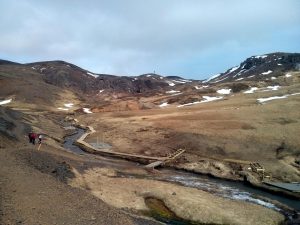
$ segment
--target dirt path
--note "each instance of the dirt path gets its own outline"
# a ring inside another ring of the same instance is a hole
[[[6,225],[19,224],[33,225],[66,224],[78,225],[101,224],[105,225],[112,224],[121,224],[125,225],[136,224],[157,224],[154,222],[135,218],[109,206],[100,200],[94,197],[85,191],[70,187],[49,174],[43,173],[32,167],[25,161],[20,159],[19,154],[24,154],[24,149],[0,149],[0,204],[0,224]]]

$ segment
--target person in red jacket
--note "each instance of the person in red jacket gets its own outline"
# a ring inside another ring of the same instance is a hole
[[[32,143],[32,134],[33,132],[32,131],[28,133],[29,143]]]
[[[35,145],[35,139],[37,138],[37,134],[36,133],[32,133],[31,136],[32,144]]]

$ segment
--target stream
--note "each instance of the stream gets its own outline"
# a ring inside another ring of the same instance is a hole
[[[273,194],[250,186],[242,182],[230,181],[198,174],[172,169],[163,169],[165,168],[159,170],[159,174],[154,174],[150,173],[146,175],[126,174],[120,174],[121,177],[157,180],[175,183],[185,186],[196,188],[200,190],[206,191],[219,196],[236,200],[251,202],[280,212],[288,218],[291,218],[292,214],[283,209],[279,205],[273,202],[278,202],[296,210],[294,211],[300,212],[300,202],[299,200]],[[80,137],[85,131],[78,128],[76,133],[65,138],[64,148],[72,152],[90,158],[92,163],[93,161],[104,166],[121,170],[125,168],[131,168],[141,167],[145,166],[138,163],[125,160],[90,154],[85,152],[74,144],[73,146],[74,141]],[[188,224],[190,223],[171,222],[160,220],[168,224]],[[155,218],[159,220],[161,218]]]

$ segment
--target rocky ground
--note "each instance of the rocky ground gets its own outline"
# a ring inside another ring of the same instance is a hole
[[[137,211],[145,211],[149,210],[145,203],[145,198],[152,198],[161,200],[173,212],[179,217],[188,220],[207,224],[277,224],[283,220],[283,216],[272,210],[264,208],[260,206],[239,201],[235,201],[218,197],[206,192],[191,188],[184,187],[169,183],[144,179],[122,178],[117,177],[116,173],[113,169],[99,168],[95,168],[87,171],[81,175],[75,171],[76,178],[69,182],[72,186],[90,190],[96,196],[108,203],[118,208],[126,208],[133,209]]]
[[[29,145],[18,145],[11,148],[0,149],[0,158],[1,162],[0,173],[0,194],[1,198],[0,205],[0,224],[7,225],[23,224],[30,225],[38,224],[42,225],[57,224],[76,224],[80,225],[93,224],[151,224],[157,224],[156,222],[133,216],[116,209],[108,205],[85,190],[74,188],[61,181],[72,176],[68,169],[68,165],[61,157],[53,158],[53,154],[54,148],[45,145],[42,149],[43,153],[37,151],[37,149]],[[44,152],[53,152],[50,155]]]
[[[45,144],[40,151],[28,144],[11,148],[1,149],[1,177],[1,224],[135,224],[157,224],[155,222],[123,212],[133,212],[140,215],[149,210],[145,204],[145,198],[150,197],[162,200],[168,208],[184,219],[207,223],[229,224],[277,224],[284,219],[282,215],[272,210],[254,204],[224,199],[205,192],[168,183],[143,179],[121,178],[116,176],[117,170],[103,165],[97,161],[60,150]],[[142,169],[131,167],[122,168],[123,173],[129,172],[142,175],[149,172]],[[117,208],[125,210],[120,212]]]

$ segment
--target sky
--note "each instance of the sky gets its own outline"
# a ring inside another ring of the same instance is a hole
[[[10,60],[22,63],[50,60],[63,60],[74,64],[95,73],[100,73],[135,76],[141,74],[154,72],[161,75],[176,75],[192,79],[204,79],[237,65],[250,56],[274,52],[300,52],[300,0],[168,0],[53,0],[49,1],[35,0],[0,0],[0,59]]]

